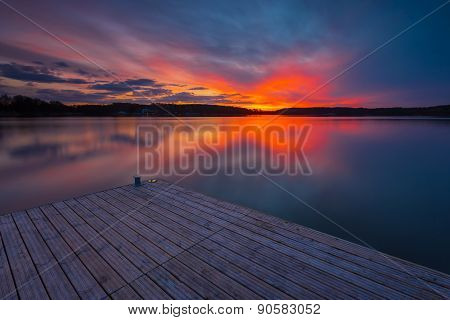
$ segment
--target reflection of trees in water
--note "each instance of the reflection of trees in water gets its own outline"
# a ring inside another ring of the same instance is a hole
[[[97,144],[93,144],[87,147],[74,149],[70,147],[70,144],[40,144],[38,145],[31,145],[23,146],[12,149],[9,153],[12,158],[23,160],[29,160],[62,161],[66,162],[69,161],[80,160],[95,156],[107,152],[103,145]]]
[[[109,136],[109,140],[113,142],[126,144],[133,145],[133,146],[136,145],[136,138],[134,135],[122,134],[117,133]]]
[[[11,157],[16,158],[25,159],[33,157],[52,156],[56,156],[62,152],[63,146],[60,144],[52,143],[54,144],[46,144],[28,145],[22,146],[12,149],[11,149],[9,153]]]
[[[49,143],[42,143],[35,141],[29,144],[16,147],[10,148],[8,153],[11,158],[23,160],[43,159],[48,160],[65,160],[67,161],[78,160],[109,152],[115,149],[119,145],[136,146],[136,137],[133,135],[115,133],[106,137],[100,136],[95,137],[93,140],[78,140],[62,143],[55,142]]]

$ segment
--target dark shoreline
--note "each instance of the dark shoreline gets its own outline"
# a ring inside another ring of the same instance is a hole
[[[10,97],[4,94],[0,99],[0,117],[228,117],[262,115],[301,116],[310,117],[434,117],[438,118],[445,117],[450,117],[450,105],[407,108],[398,107],[388,108],[360,108],[338,107],[317,107],[280,109],[275,111],[265,111],[240,107],[202,104],[154,104],[114,103],[106,105],[93,104],[85,105],[66,105],[60,102],[54,101],[49,102],[23,96]]]

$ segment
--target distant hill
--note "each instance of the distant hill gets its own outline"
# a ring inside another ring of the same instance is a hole
[[[116,103],[105,105],[67,105],[54,101],[47,102],[42,100],[23,96],[17,96],[11,97],[4,95],[0,97],[0,116],[22,116],[26,117],[65,116],[152,116],[156,117],[167,116],[242,116],[255,114],[257,111],[236,107],[228,106],[197,104],[152,104],[146,105],[131,103]]]
[[[265,111],[229,106],[198,104],[151,104],[147,105],[131,103],[116,103],[105,105],[66,105],[60,102],[54,101],[49,102],[20,95],[12,97],[3,94],[0,98],[0,117],[38,117],[61,116],[139,116],[168,117],[172,116],[183,117],[220,116],[233,116],[266,115],[303,116],[332,117],[357,117],[380,116],[414,116],[437,117],[450,117],[450,105],[414,108],[357,108],[333,107],[290,108],[273,111]]]
[[[357,108],[335,107],[325,107],[303,108],[295,108],[281,109],[276,111],[275,114],[279,114],[295,116],[306,116],[337,117],[341,116],[348,117],[382,116],[419,116],[442,117],[450,117],[450,105],[445,105],[443,106],[424,107],[416,108],[400,108],[396,107],[392,108]]]

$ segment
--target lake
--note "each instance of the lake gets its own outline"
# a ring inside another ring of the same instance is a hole
[[[256,174],[245,174],[236,168],[245,160],[245,155],[228,153],[239,141],[239,137],[231,141],[223,140],[219,134],[204,141],[215,140],[218,157],[213,159],[210,167],[217,170],[210,174],[194,171],[184,175],[170,172],[162,178],[200,192],[265,212],[355,242],[359,242],[343,228],[378,250],[446,272],[450,273],[450,163],[450,121],[443,119],[312,118],[280,117],[270,124],[282,131],[289,127],[311,128],[303,147],[303,152],[312,172],[284,173],[267,177]],[[157,118],[38,118],[34,119],[0,119],[0,212],[5,213],[130,183],[142,160],[139,150],[146,150],[137,131],[142,127],[170,127],[179,124],[177,119]],[[183,118],[184,125],[196,128],[203,126],[222,128],[245,127],[262,128],[273,117],[267,116],[235,118]],[[170,151],[165,160],[153,163],[165,168],[172,167],[172,160],[180,158],[179,150],[188,149],[186,139],[180,134],[172,133],[158,140],[158,148],[175,142],[178,151]],[[286,144],[270,141],[265,137],[265,153],[281,154],[288,152]],[[260,148],[261,136],[256,135],[249,140],[256,149]],[[189,135],[193,139],[201,139],[202,132]]]

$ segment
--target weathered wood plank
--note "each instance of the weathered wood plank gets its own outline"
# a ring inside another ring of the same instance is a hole
[[[321,251],[308,246],[298,241],[294,241],[281,235],[247,224],[249,225],[245,225],[246,232],[251,231],[252,236],[258,235],[259,236],[265,237],[265,241],[271,240],[272,243],[274,240],[287,247],[289,247],[295,250],[295,254],[303,259],[319,259],[321,264],[330,266],[330,268],[335,267],[335,270],[339,270],[340,275],[348,275],[350,271],[355,279],[361,281],[365,287],[370,286],[374,288],[378,288],[382,293],[386,291],[395,294],[390,289],[394,289],[400,292],[414,295],[421,291],[414,287],[406,286],[401,282],[393,280],[389,277],[385,277],[367,268],[362,267],[358,265],[325,253]],[[404,299],[412,298],[410,296],[402,295]],[[367,280],[374,282],[373,284],[369,283]],[[294,250],[290,252],[294,255]],[[378,283],[383,285],[384,287],[378,285]],[[233,230],[237,230],[234,226]],[[401,299],[401,296],[396,297]]]
[[[153,205],[147,201],[142,204],[137,203],[131,199],[127,197],[120,200],[131,208],[131,210],[136,210],[143,213],[152,219],[168,227],[173,231],[188,239],[190,239],[196,243],[212,233],[210,230],[207,234],[201,234],[199,230],[193,230],[189,227],[182,221],[173,220],[174,215],[169,212],[158,206]],[[119,189],[114,191],[116,191],[120,193]],[[130,191],[126,194],[130,195]],[[203,229],[207,231],[207,229]]]
[[[311,290],[323,297],[329,299],[349,299],[356,298],[341,290],[337,284],[343,284],[343,282],[336,281],[336,278],[332,277],[325,273],[320,274],[320,277],[313,277],[314,272],[311,272],[311,267],[298,264],[291,264],[287,266],[278,260],[274,260],[259,253],[261,247],[256,247],[255,249],[251,249],[239,243],[234,241],[238,235],[233,234],[233,238],[227,238],[218,233],[211,237],[210,239],[224,246],[264,267],[285,277],[295,283]],[[360,290],[366,295],[360,294],[357,298],[366,299],[375,298],[368,291]],[[348,285],[343,288],[359,289]]]
[[[92,228],[73,211],[73,209],[68,206],[63,202],[54,203],[54,206],[62,215],[67,221],[70,224],[77,230],[84,240],[84,243],[90,243],[95,249],[127,283],[128,283],[141,276],[143,273],[136,267],[111,244],[104,238],[102,233],[98,233]]]
[[[327,291],[328,294],[335,294],[336,298],[343,299],[342,292],[349,297],[360,299],[372,299],[378,297],[372,293],[351,283],[334,276],[320,269],[318,269],[283,252],[279,251],[236,233],[224,228],[219,234],[222,235],[238,243],[242,246],[246,247],[258,254],[265,256],[267,260],[271,259],[282,265],[284,265],[290,269],[292,273],[301,272],[305,274],[303,276],[299,276],[298,281],[301,281],[304,277],[318,282],[330,287]],[[241,252],[246,252],[247,250],[240,248]]]
[[[191,269],[176,259],[171,259],[163,265],[165,269],[188,286],[198,294],[204,299],[212,300],[213,299],[233,299],[230,295],[203,277],[204,276],[199,275]]]
[[[189,250],[189,252],[206,262],[230,277],[251,289],[265,299],[274,300],[280,300],[292,299],[292,297],[283,292],[258,278],[244,269],[242,269],[230,262],[198,245],[196,245]]]
[[[174,228],[175,224],[171,223],[168,225],[162,223],[154,217],[151,216],[154,215],[154,211],[148,210],[144,207],[138,210],[136,210],[129,206],[124,202],[119,201],[116,199],[114,199],[115,191],[108,191],[107,194],[111,196],[110,198],[103,198],[107,201],[118,208],[127,216],[131,216],[136,219],[141,223],[145,225],[153,230],[157,233],[169,239],[178,246],[184,249],[188,248],[194,244],[193,240],[185,235],[179,233],[178,228]]]
[[[42,211],[58,232],[70,247],[72,251],[76,254],[102,287],[108,294],[114,292],[127,284],[120,276],[100,255],[91,244],[86,241],[64,218],[60,212],[56,210],[56,208],[51,205],[41,206]],[[63,207],[59,209],[63,211],[68,209]],[[73,212],[69,212],[69,214],[74,214]]]
[[[450,279],[446,274],[400,259],[354,243],[325,234],[319,231],[308,228],[291,222],[286,221],[270,215],[263,214],[252,209],[247,208],[216,199],[209,196],[185,189],[179,186],[175,186],[163,181],[159,181],[164,186],[171,185],[171,190],[177,190],[184,193],[190,197],[205,200],[231,210],[233,213],[238,212],[254,219],[280,227],[285,230],[290,231],[340,250],[366,259],[370,262],[374,262],[389,268],[391,272],[390,276],[399,276],[409,279],[411,284],[423,288],[423,283],[416,281],[420,278],[438,289],[446,296],[450,294],[447,289],[450,288]]]
[[[233,230],[236,230],[237,227],[242,232],[247,232],[252,235],[255,231],[248,232],[247,228],[251,228],[254,226],[248,226],[244,224],[240,220],[235,217],[226,215],[219,212],[210,211],[206,212],[217,216],[221,215],[225,219],[232,223],[228,224],[225,228]],[[180,202],[187,203],[187,201],[177,199],[176,195],[170,195],[169,194],[167,198],[166,195],[162,195],[160,200],[169,201],[173,205],[179,205]],[[192,210],[202,210],[202,205],[198,205],[196,207],[195,209],[192,207],[196,205],[191,202],[189,205],[185,206],[186,210],[191,212],[195,212]],[[335,271],[334,274],[336,276],[341,276],[340,268],[337,273]],[[346,274],[344,270],[343,273],[348,277],[353,275],[349,273]],[[266,241],[270,241],[267,238]],[[343,280],[348,280],[347,278]],[[378,284],[374,284],[375,286]],[[191,205],[191,207],[188,206]]]
[[[110,210],[111,206],[102,199],[94,196],[90,196],[78,199],[78,201],[83,201],[88,205],[91,210],[91,212],[104,222],[107,226],[118,232],[121,236],[125,238],[158,264],[160,264],[170,259],[171,255],[127,225],[122,220],[128,219],[125,215],[121,220],[113,217],[107,210]],[[144,228],[145,226],[141,224],[138,229]]]
[[[270,224],[267,222],[259,220],[252,216],[247,215],[241,218],[242,220],[248,223],[257,225],[270,231],[276,232],[291,239],[300,241],[319,250],[334,255],[340,260],[346,260],[350,262],[358,264],[364,268],[373,270],[389,278],[393,278],[395,282],[399,282],[400,285],[406,285],[414,287],[407,290],[413,295],[419,296],[423,298],[437,298],[442,297],[423,282],[410,274],[395,262],[391,260],[391,265],[389,266],[361,257],[357,255],[346,252],[312,238],[305,237],[304,235],[294,233],[281,227],[278,225]],[[211,204],[201,199],[202,195],[196,196],[202,204],[204,204],[209,207],[217,208],[216,204]],[[231,209],[227,208],[225,210],[218,208],[219,211],[229,215]],[[187,194],[177,193],[185,197],[193,198],[191,194]],[[389,260],[389,256],[385,259]],[[265,216],[260,214],[259,216]],[[340,240],[336,238],[338,242]],[[236,209],[231,211],[236,211]]]
[[[324,298],[310,290],[306,289],[283,277],[271,271],[236,253],[220,245],[213,241],[206,239],[199,244],[208,250],[213,252],[243,269],[244,269],[251,273],[255,276],[284,292],[296,299],[322,299]]]
[[[56,259],[51,252],[28,216],[24,211],[14,213],[13,218],[16,224],[36,268],[44,284],[51,299],[68,300],[79,299],[79,296]]]
[[[373,263],[370,261],[364,261],[362,266],[354,261],[354,256],[342,254],[338,256],[331,254],[335,252],[331,249],[331,253],[321,250],[331,248],[326,246],[317,247],[318,243],[312,243],[302,238],[297,237],[295,240],[255,224],[253,220],[245,219],[248,217],[241,217],[240,221],[228,215],[229,211],[219,210],[219,214],[225,215],[224,219],[234,223],[236,225],[240,225],[251,231],[283,243],[287,242],[291,245],[320,259],[325,259],[328,263],[337,264],[338,266],[351,272],[356,272],[359,276],[366,277],[377,281],[389,287],[388,292],[392,286],[397,290],[408,293],[411,296],[431,299],[441,297],[430,288],[422,284],[414,278],[408,280],[408,275],[402,271],[397,273],[401,275],[400,279],[391,279],[392,275],[381,274],[379,268],[373,272],[369,270]],[[172,203],[181,202],[188,203],[177,198],[178,194],[174,194]],[[202,210],[202,204],[196,206],[192,202],[188,204],[197,209]],[[207,211],[213,214],[218,214],[211,211]],[[183,199],[189,197],[182,195]],[[363,259],[359,259],[359,264]],[[165,199],[163,195],[162,199]]]
[[[30,217],[31,220],[54,255],[67,275],[72,284],[82,299],[104,299],[107,295],[107,294],[98,283],[90,272],[77,255],[72,250],[62,237],[50,223],[39,208],[34,208],[26,211]]]
[[[18,299],[17,291],[16,290],[14,280],[10,268],[5,248],[4,248],[2,236],[0,231],[0,300],[14,300]]]
[[[163,290],[151,279],[146,275],[144,275],[133,281],[130,285],[143,299],[150,300],[167,300],[172,298]]]
[[[216,269],[202,260],[194,256],[190,253],[186,251],[175,258],[196,272],[201,276],[217,286],[228,294],[234,299],[252,299],[254,300],[261,299],[261,296],[252,291]]]
[[[143,215],[138,212],[133,212],[131,215],[120,202],[116,203],[117,207],[107,201],[115,202],[108,194],[102,192],[94,195],[98,204],[100,204],[110,215],[109,217],[105,216],[109,224],[113,224],[116,226],[124,225],[160,248],[161,250],[166,252],[169,256],[173,256],[183,251],[183,248],[179,246],[170,239],[167,238],[164,234],[160,234],[157,228],[151,228],[152,221],[148,219]],[[121,223],[116,223],[118,219]],[[163,256],[161,259],[165,259]]]
[[[410,299],[411,297],[400,292],[380,284],[367,278],[358,275],[350,271],[336,266],[325,261],[309,255],[288,245],[276,241],[263,236],[256,233],[250,232],[246,229],[236,225],[227,227],[231,230],[258,242],[263,245],[269,246],[274,249],[289,255],[301,261],[308,263],[308,264],[349,282],[353,283],[372,292],[377,295],[384,296],[388,295],[396,299]]]
[[[187,214],[185,211],[176,207],[167,207],[164,202],[161,202],[158,198],[158,194],[154,194],[142,191],[142,188],[137,188],[129,186],[124,186],[126,187],[117,188],[116,191],[121,192],[122,195],[136,202],[141,206],[143,205],[147,206],[150,205],[158,211],[163,212],[165,216],[169,217],[175,221],[190,227],[195,231],[196,231],[204,236],[208,236],[222,228],[223,227],[199,216]]]
[[[184,300],[188,300],[201,299],[202,297],[183,283],[162,267],[158,267],[148,273],[149,278],[157,284],[174,299]]]
[[[126,238],[116,231],[109,225],[95,216],[90,210],[97,210],[97,208],[87,201],[82,198],[77,200],[69,200],[65,202],[72,209],[94,230],[99,234],[101,234],[106,240],[143,273],[145,273],[157,266],[157,263],[140,250],[130,242]]]
[[[33,300],[48,299],[49,297],[47,292],[29,254],[11,215],[6,215],[4,216],[0,216],[0,230],[2,237],[5,250],[10,262],[11,271],[14,277],[16,284],[16,288],[20,299]]]
[[[112,294],[111,295],[112,298],[116,300],[140,300],[143,298],[129,285],[127,285]]]
[[[160,190],[156,185],[151,188],[145,184],[139,189],[152,196],[158,196],[159,201],[160,205],[168,205],[174,208],[178,208],[178,210],[187,211],[193,215],[200,217],[208,221],[213,224],[216,224],[223,227],[229,224],[229,220],[223,218],[225,217],[218,216],[214,214],[213,210],[207,210],[206,212],[197,208],[187,205],[189,201],[182,199],[174,197],[173,193],[168,189]]]
[[[158,182],[137,187],[124,186],[0,217],[0,293],[14,299],[80,298],[85,299],[290,299],[434,299],[447,298],[450,293],[450,277],[444,274],[301,226],[164,182]]]

